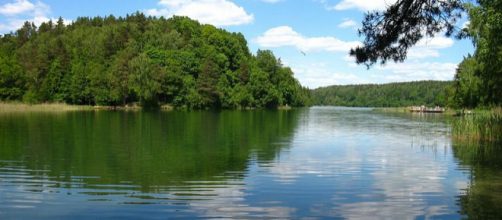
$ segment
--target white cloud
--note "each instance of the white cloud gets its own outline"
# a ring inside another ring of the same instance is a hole
[[[377,66],[376,69],[384,72],[383,74],[373,75],[372,78],[377,78],[384,82],[401,82],[405,81],[428,80],[452,80],[454,76],[457,65],[454,63],[430,62],[410,61],[403,63],[389,63],[383,66]]]
[[[295,63],[292,67],[293,72],[295,73],[295,77],[297,77],[303,86],[307,86],[309,88],[317,88],[323,86],[337,85],[358,84],[370,83],[370,81],[359,75],[352,73],[345,73],[337,71],[333,69],[325,63],[320,63],[298,64]]]
[[[3,15],[8,16],[12,16],[32,11],[35,9],[35,5],[29,1],[27,0],[15,0],[15,1],[11,3],[7,3],[1,6],[0,7],[0,14]]]
[[[454,45],[454,41],[450,38],[442,36],[435,36],[437,37],[429,38],[424,38],[418,42],[416,46],[421,47],[425,47],[437,49],[441,49],[448,48]]]
[[[160,0],[159,3],[160,8],[157,8],[146,10],[146,14],[154,16],[159,16],[170,17],[174,15],[185,16],[195,19],[202,23],[211,24],[217,26],[226,26],[239,25],[251,23],[254,19],[253,15],[246,12],[243,7],[239,6],[232,2],[227,0]]]
[[[370,0],[372,1],[364,0],[343,0],[334,6],[327,6],[328,9],[333,10],[340,10],[357,9],[361,11],[383,10],[387,8],[389,6],[395,3],[398,0]],[[320,1],[323,3],[326,5],[326,1]]]
[[[357,26],[357,22],[356,22],[353,20],[349,19],[345,19],[345,20],[337,26],[340,28],[344,28],[355,27]]]
[[[409,59],[421,59],[433,57],[440,57],[440,54],[438,50],[434,49],[419,47],[409,49],[407,57]]]
[[[443,49],[448,48],[452,46],[453,46],[454,42],[451,38],[449,38],[442,36],[435,36],[437,37],[429,38],[424,38],[417,43],[415,47],[411,48],[408,52],[408,58],[411,59],[420,59],[432,57],[440,57],[439,49]]]
[[[305,52],[317,52],[321,51],[334,52],[348,52],[352,48],[360,44],[360,42],[356,41],[352,41],[348,42],[340,40],[334,37],[307,37],[303,36],[295,31],[289,26],[281,26],[270,29],[256,39],[259,46],[272,48],[288,46],[296,47],[298,49]]]
[[[0,33],[6,33],[15,30],[19,28],[23,25],[24,21],[22,20],[14,19],[10,19],[6,22],[0,23]]]
[[[0,6],[0,14],[8,17],[4,21],[0,23],[0,33],[5,33],[19,29],[23,25],[25,21],[33,22],[35,25],[39,26],[43,22],[51,20],[49,16],[51,12],[50,7],[46,4],[40,1],[34,3],[28,0],[16,0],[14,1]],[[65,20],[65,23],[69,23],[71,21]],[[52,18],[53,21],[57,19]]]

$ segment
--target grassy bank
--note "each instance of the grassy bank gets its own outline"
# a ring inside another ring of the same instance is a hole
[[[136,104],[132,104],[123,106],[100,106],[78,105],[71,105],[63,103],[51,103],[33,104],[29,104],[18,102],[0,102],[0,113],[26,112],[59,112],[82,111],[139,111],[143,109],[140,105]],[[170,111],[174,109],[174,107],[170,105],[163,105],[159,106],[159,110],[164,111]]]
[[[81,111],[139,111],[143,110],[143,107],[137,104],[131,104],[123,106],[100,106],[78,105],[71,105],[63,103],[51,103],[33,104],[29,104],[18,102],[0,102],[0,113],[27,112],[58,112]],[[177,109],[180,110],[191,110],[186,108],[177,108],[173,106],[168,104],[164,104],[157,107],[152,108],[148,108],[149,110],[172,111]],[[287,106],[280,106],[275,109],[279,110],[290,110],[294,108],[286,105]],[[261,109],[259,108],[239,108],[235,110],[250,110]]]
[[[4,103],[6,102],[0,102],[0,113],[17,112],[57,112],[80,111],[85,111],[94,110],[94,107],[90,106],[71,105],[60,103],[53,103],[33,104],[29,104],[14,102]]]

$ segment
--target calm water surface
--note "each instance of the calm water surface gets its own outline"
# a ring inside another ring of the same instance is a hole
[[[383,114],[364,109],[323,107],[288,111],[152,112],[0,113],[0,219],[99,219],[237,218],[290,218],[411,219],[501,218],[502,204],[502,151],[492,146],[489,151],[473,151],[454,142],[450,136],[451,129],[446,118],[437,115]]]

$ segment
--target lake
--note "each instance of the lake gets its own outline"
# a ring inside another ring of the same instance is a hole
[[[467,146],[452,138],[450,121],[454,119],[439,115],[378,113],[363,108],[313,107],[286,111],[219,111],[125,112],[7,113],[0,114],[0,219],[94,219],[241,218],[304,218],[323,219],[327,218],[370,219],[454,219],[463,218],[500,219],[502,215],[502,150],[495,145]]]

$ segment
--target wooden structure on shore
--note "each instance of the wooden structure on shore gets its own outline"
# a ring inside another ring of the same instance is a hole
[[[413,106],[409,108],[410,112],[430,113],[444,113],[446,110],[447,109],[437,106],[433,108],[428,108],[424,106]]]

